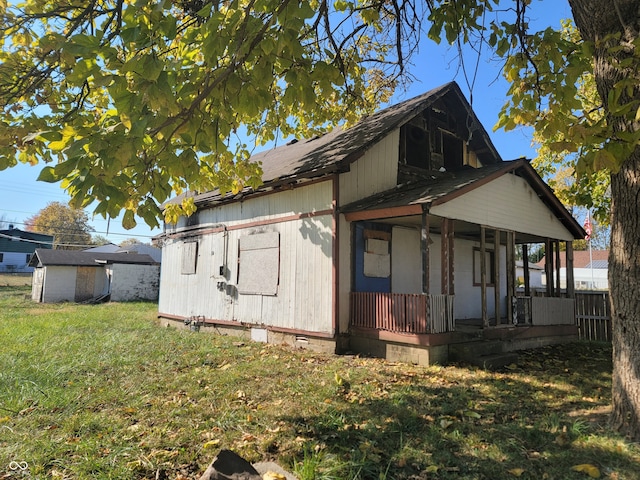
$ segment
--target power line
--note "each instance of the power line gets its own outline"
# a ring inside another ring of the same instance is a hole
[[[85,232],[78,230],[76,234],[72,231],[66,230],[58,230],[54,229],[53,234],[75,235],[76,236],[97,234],[110,236],[113,235],[129,237],[141,237],[153,239],[156,235],[151,235],[128,233],[120,233],[101,231],[91,231]],[[28,225],[24,222],[12,222],[6,221],[6,223],[14,225]],[[43,233],[41,232],[32,232],[35,233]]]

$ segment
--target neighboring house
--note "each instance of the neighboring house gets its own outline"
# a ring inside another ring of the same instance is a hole
[[[236,195],[214,191],[192,196],[198,211],[174,225],[167,225],[162,236],[163,256],[158,316],[167,324],[189,324],[242,334],[259,341],[280,342],[337,352],[352,351],[423,364],[447,361],[458,343],[481,338],[502,338],[502,350],[542,345],[576,338],[574,301],[552,287],[548,298],[516,297],[515,244],[548,242],[553,251],[586,234],[525,159],[504,163],[456,83],[451,83],[369,116],[349,129],[337,128],[324,136],[298,141],[258,154],[252,159],[262,164],[264,185],[255,191],[248,188]]]
[[[62,250],[49,250],[37,249],[30,263],[35,268],[32,283],[32,297],[34,301],[47,303],[64,301],[81,302],[91,300],[131,301],[136,300],[157,300],[159,283],[160,267],[149,255],[144,255],[125,253],[108,253]]]
[[[15,228],[10,224],[8,230],[0,230],[0,272],[17,273],[31,273],[34,269],[28,265],[33,254],[37,248],[51,249],[53,244],[54,236],[25,231]]]
[[[123,246],[121,246],[110,243],[100,246],[94,247],[84,250],[86,252],[115,253],[131,253],[146,254],[152,257],[156,262],[161,263],[162,253],[161,249],[150,245],[140,244],[130,244]]]
[[[516,263],[516,277],[518,286],[524,286],[525,282],[525,274],[527,274],[530,288],[536,290],[542,290],[544,285],[543,281],[544,273],[544,266],[529,262],[527,270],[525,270],[523,261],[519,260]]]
[[[573,265],[574,283],[575,289],[584,290],[608,290],[608,264],[609,250],[586,250],[584,251],[573,251]],[[561,288],[566,288],[567,270],[565,256],[560,256],[559,280]],[[544,270],[546,262],[546,258],[544,258],[537,264]],[[543,274],[543,282],[546,286],[546,279]]]

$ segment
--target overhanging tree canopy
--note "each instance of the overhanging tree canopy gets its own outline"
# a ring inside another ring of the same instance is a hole
[[[78,208],[97,200],[96,213],[115,218],[124,208],[124,227],[133,227],[137,215],[154,227],[160,215],[158,204],[186,189],[204,191],[216,188],[235,191],[260,183],[260,167],[248,162],[249,149],[237,132],[256,138],[259,145],[281,135],[305,136],[346,119],[353,121],[389,97],[404,67],[403,55],[416,47],[420,13],[408,3],[373,0],[357,6],[344,2],[294,0],[202,1],[100,0],[30,1],[14,5],[0,4],[0,106],[0,170],[19,162],[48,162],[39,179],[62,182]],[[167,209],[170,218],[191,210],[188,203]]]
[[[611,203],[612,247],[609,265],[614,337],[613,417],[616,427],[640,440],[640,232],[640,0],[569,0],[578,31],[571,35],[553,29],[531,32],[526,17],[532,0],[388,0],[240,0],[236,1],[66,0],[28,0],[18,5],[0,1],[0,107],[0,169],[22,162],[50,162],[41,175],[42,180],[61,181],[77,207],[97,201],[96,213],[114,217],[124,208],[124,226],[133,226],[137,215],[153,226],[159,215],[158,203],[187,188],[235,190],[259,183],[259,166],[248,163],[249,147],[233,141],[239,131],[264,142],[281,135],[305,136],[343,120],[351,122],[386,99],[406,73],[404,66],[416,48],[423,21],[431,39],[455,43],[484,42],[504,58],[510,98],[498,123],[508,129],[520,124],[534,124],[541,135],[549,139],[560,130],[567,132],[553,148],[582,152],[576,170],[591,173],[604,170],[611,174]],[[587,75],[593,76],[599,99],[593,109],[585,109],[578,95]],[[165,211],[170,220],[193,209],[188,200]]]

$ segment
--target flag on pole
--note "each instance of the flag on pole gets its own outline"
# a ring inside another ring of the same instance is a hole
[[[592,226],[590,220],[590,212],[588,212],[588,214],[584,223],[583,227],[586,233],[585,240],[589,241],[591,237],[592,233]]]

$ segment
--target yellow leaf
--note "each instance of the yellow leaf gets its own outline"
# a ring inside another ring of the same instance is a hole
[[[221,365],[220,370],[225,370],[231,367],[231,364],[226,364],[222,366]]]
[[[600,473],[599,469],[595,466],[590,464],[581,464],[572,467],[572,470],[577,472],[586,473],[589,477],[594,478],[600,478]]]
[[[429,465],[425,470],[425,472],[430,473],[437,473],[439,469],[440,468],[436,465]]]
[[[61,140],[59,141],[53,141],[49,143],[49,148],[54,151],[58,151],[62,150],[67,146],[66,141]]]
[[[207,442],[203,444],[203,448],[205,448],[205,449],[217,446],[220,444],[220,440],[219,439],[215,439],[213,440],[207,441]]]
[[[286,480],[286,476],[276,472],[268,471],[263,476],[263,480]]]
[[[123,125],[129,130],[131,130],[132,126],[131,120],[129,116],[124,113],[121,113],[120,115],[120,119]]]
[[[481,415],[476,412],[472,411],[467,411],[463,413],[465,414],[464,415],[470,418],[480,419],[481,417]]]
[[[517,477],[520,477],[525,471],[524,469],[518,468],[515,468],[508,470],[509,473]]]
[[[453,425],[453,422],[449,420],[445,419],[441,419],[440,422],[440,427],[444,429],[446,429],[452,425]]]

